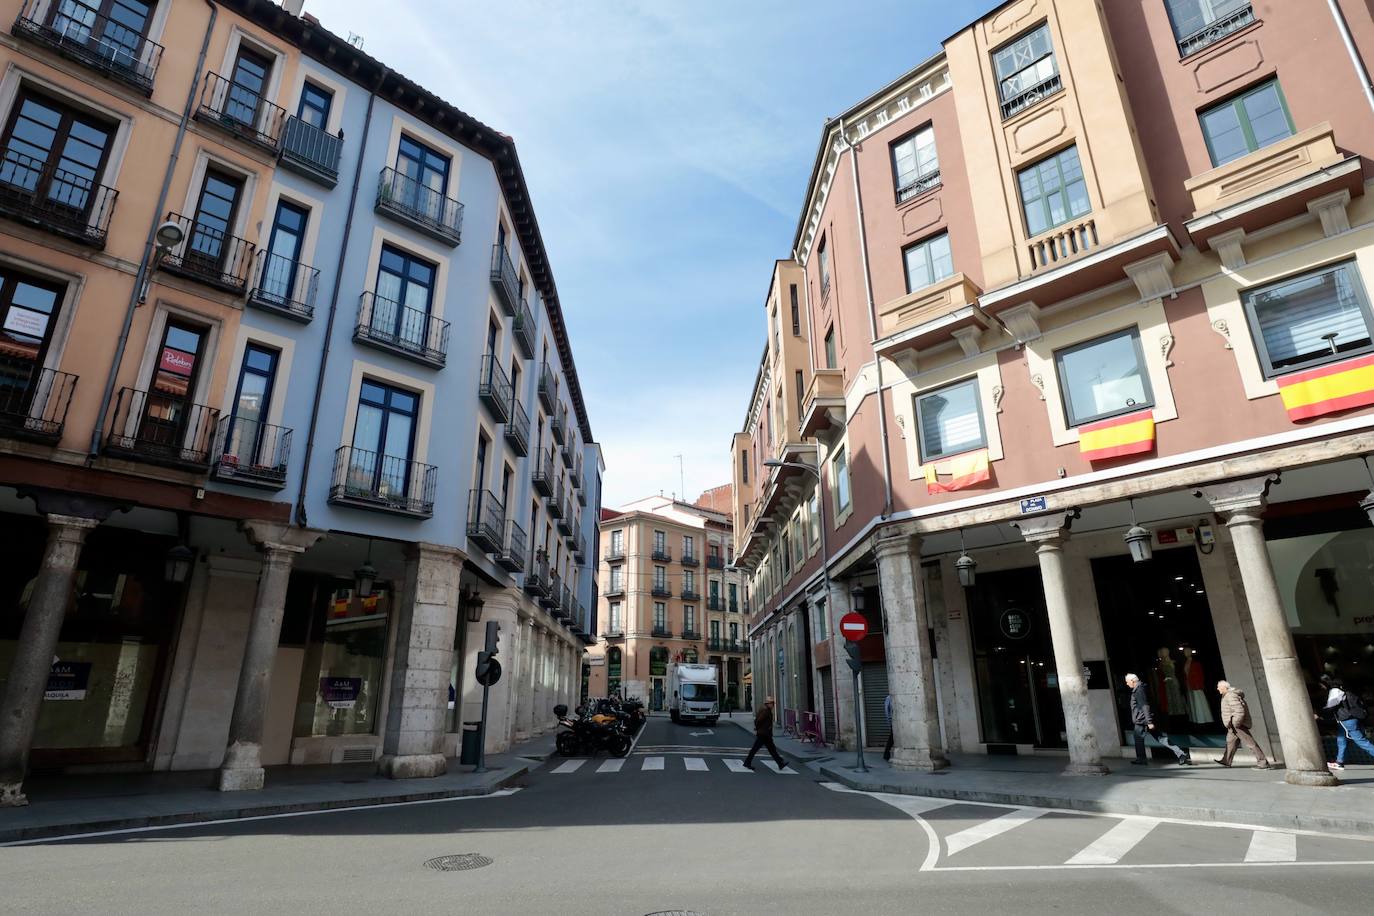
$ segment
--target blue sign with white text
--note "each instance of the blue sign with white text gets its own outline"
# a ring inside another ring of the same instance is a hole
[[[1020,514],[1027,514],[1046,511],[1047,507],[1047,499],[1044,495],[1020,499]]]

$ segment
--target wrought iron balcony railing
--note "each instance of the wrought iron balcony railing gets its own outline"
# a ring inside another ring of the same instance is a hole
[[[699,567],[699,561],[696,555],[690,552],[684,552],[680,559],[681,565],[689,567]]]
[[[268,101],[255,92],[218,74],[211,72],[206,74],[202,85],[199,106],[195,114],[197,120],[214,126],[240,139],[276,154],[280,148],[282,136],[288,116],[286,110]]]
[[[233,415],[221,417],[216,436],[212,474],[221,481],[278,489],[285,487],[292,436],[291,429]]]
[[[680,637],[687,640],[700,640],[702,636],[701,632],[693,627],[685,627]]]
[[[918,176],[896,190],[897,204],[903,203],[941,185],[942,181],[940,170],[936,168]]]
[[[724,569],[724,561],[723,557],[717,554],[708,555],[706,564],[708,569]]]
[[[283,167],[316,181],[326,187],[333,188],[337,183],[343,143],[342,136],[333,135],[295,116],[287,118],[281,141],[279,161]]]
[[[13,34],[45,45],[65,57],[104,75],[122,82],[145,95],[150,95],[163,50],[161,45],[142,36],[141,32],[77,0],[25,0],[13,28]]]
[[[551,569],[548,574],[547,579],[547,593],[541,597],[540,604],[546,608],[551,609],[558,606],[562,588],[561,577],[557,571]]]
[[[572,550],[575,559],[581,562],[585,557],[585,540],[580,530],[576,530],[574,536]]]
[[[525,359],[532,359],[535,351],[536,336],[533,317],[528,304],[528,300],[522,298],[517,305],[512,325],[512,331],[515,344]]]
[[[478,398],[498,422],[505,423],[510,417],[511,404],[514,397],[514,392],[509,378],[496,355],[488,354],[481,357],[478,393]]]
[[[707,609],[715,611],[720,611],[724,610],[724,603],[722,599],[719,595],[708,595],[707,600]]]
[[[437,467],[397,457],[342,445],[336,452],[329,499],[331,503],[381,511],[421,518],[432,517],[437,483]]]
[[[522,527],[513,519],[507,519],[505,523],[505,529],[500,550],[496,558],[497,563],[509,572],[516,573],[523,572],[525,568],[526,548],[526,535]]]
[[[718,637],[711,637],[708,641],[707,646],[707,650],[711,652],[720,652],[725,651],[725,641]]]
[[[664,562],[671,562],[671,552],[665,547],[654,547],[651,552],[651,559],[655,561]]]
[[[682,599],[685,600],[695,601],[700,599],[700,594],[696,591],[694,586],[686,586],[684,585],[681,590],[680,594]]]
[[[1216,18],[1201,29],[1177,40],[1180,57],[1187,57],[1230,35],[1254,22],[1255,18],[1251,4],[1246,5]]]
[[[105,448],[107,453],[134,460],[201,472],[208,469],[219,417],[219,410],[160,392],[125,388],[119,391],[114,407]]]
[[[656,625],[652,627],[651,635],[655,637],[672,637],[672,630],[666,626]]]
[[[501,548],[505,522],[504,507],[492,492],[481,489],[471,489],[469,493],[469,505],[466,532],[468,541],[484,553],[498,553]]]
[[[606,562],[622,562],[625,558],[625,553],[623,548],[615,548],[613,547],[608,549],[605,558]]]
[[[162,270],[204,283],[225,291],[240,294],[246,289],[255,251],[254,245],[246,240],[225,233],[213,227],[204,225],[186,216],[171,211],[167,216],[167,221],[175,223],[183,230],[183,241],[164,256],[159,264]]]
[[[22,369],[12,363],[8,365],[0,364],[0,436],[56,444],[60,439],[78,376],[33,365]]]
[[[739,603],[735,600],[731,600],[728,604],[728,612],[737,613],[740,609]]]
[[[602,595],[608,598],[622,597],[625,593],[625,588],[623,583],[618,584],[610,584]]]
[[[530,422],[527,412],[518,399],[518,393],[513,393],[510,408],[510,417],[506,422],[504,428],[504,435],[513,452],[520,457],[528,456]]]
[[[556,479],[551,450],[547,450],[537,456],[538,460],[533,468],[531,478],[533,487],[537,492],[546,497],[552,497]]]
[[[548,593],[548,565],[547,556],[543,550],[536,550],[530,569],[525,573],[523,586],[526,592],[538,598],[542,597]]]
[[[508,316],[515,316],[521,299],[521,290],[517,270],[505,247],[499,244],[493,244],[490,279],[497,294],[497,298]]]
[[[424,311],[408,307],[370,292],[362,293],[354,336],[355,341],[399,354],[435,368],[441,368],[445,365],[450,323],[435,317]]]
[[[381,171],[374,210],[406,224],[453,248],[460,244],[463,210],[462,203],[388,166]]]
[[[560,411],[550,416],[550,431],[554,442],[559,445],[563,445],[566,437],[565,426],[566,419],[562,412]]]
[[[552,369],[547,362],[542,363],[538,387],[538,395],[546,411],[551,414],[557,409],[557,389],[556,378]]]
[[[561,522],[564,516],[564,511],[563,492],[561,482],[555,478],[551,493],[546,503],[546,513],[549,518],[557,520]]]
[[[257,253],[248,298],[249,305],[299,321],[308,322],[312,319],[318,288],[320,270],[261,248]]]
[[[625,634],[623,627],[613,626],[602,631],[601,636],[605,639],[613,639],[624,638]]]
[[[118,193],[115,189],[93,183],[90,179],[11,150],[5,151],[0,162],[0,213],[10,219],[98,249],[103,249]]]
[[[655,597],[671,597],[671,592],[666,583],[656,583],[651,586],[651,594]]]
[[[1008,119],[1033,106],[1043,99],[1055,94],[1063,89],[1062,77],[1059,73],[1055,73],[1038,83],[1003,100],[1001,104],[1001,113],[1004,120]]]

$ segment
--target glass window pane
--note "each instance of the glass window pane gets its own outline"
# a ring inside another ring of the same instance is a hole
[[[1083,346],[1060,352],[1057,356],[1060,382],[1065,398],[1069,425],[1073,426],[1112,415],[1152,406],[1152,397],[1140,358],[1137,334],[1132,331],[1099,339]]]
[[[1291,135],[1287,113],[1284,111],[1277,84],[1272,83],[1244,98],[1243,105],[1251,126],[1257,149]]]
[[[918,412],[922,445],[923,460],[959,453],[985,445],[978,401],[978,389],[975,380],[919,397]]]
[[[1245,296],[1257,320],[1259,335],[1272,370],[1300,366],[1368,348],[1372,342],[1369,319],[1362,301],[1363,293],[1352,265],[1346,264],[1325,271],[1292,279]]]

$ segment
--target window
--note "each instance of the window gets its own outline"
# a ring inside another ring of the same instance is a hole
[[[190,240],[186,247],[185,259],[202,272],[216,274],[233,268],[225,263],[234,247],[230,240],[236,223],[237,209],[243,189],[243,179],[213,169],[206,171],[196,209]]]
[[[709,625],[710,627],[710,638],[712,642],[718,643],[720,639],[720,620],[712,620]]]
[[[653,588],[661,590],[666,590],[666,567],[660,566],[655,566],[654,571]]]
[[[58,219],[82,227],[97,202],[102,205],[100,183],[114,130],[112,125],[66,106],[23,90],[14,106],[4,134],[3,160],[0,164],[0,193],[6,198],[20,196],[24,204],[38,205]]]
[[[727,588],[729,606],[729,610],[733,611],[737,610],[738,605],[737,600],[738,591],[736,583],[728,583]]]
[[[622,651],[618,648],[612,648],[607,651],[608,692],[613,696],[618,694],[621,684],[622,666]]]
[[[695,586],[694,571],[688,570],[683,573],[683,592],[695,592]]]
[[[748,449],[743,449],[740,456],[742,483],[749,484],[749,466]]]
[[[940,184],[940,172],[932,128],[927,125],[891,145],[891,154],[897,202],[902,203]]]
[[[413,437],[419,410],[419,398],[416,394],[366,379],[361,387],[352,445],[355,451],[363,452],[352,457],[349,470],[349,487],[384,495],[406,495],[409,483],[409,463],[412,457]]]
[[[623,569],[619,566],[611,567],[609,590],[614,592],[623,591],[624,584],[623,581]]]
[[[19,273],[7,267],[0,267],[0,414],[26,416],[41,383],[40,375],[65,287]]]
[[[1371,331],[1374,327],[1374,317],[1354,261],[1334,265],[1246,292],[1242,296],[1265,375],[1269,377],[1345,358],[1374,350]]]
[[[729,635],[731,643],[737,643],[739,639],[739,623],[729,623]]]
[[[695,558],[694,543],[694,536],[683,535],[683,559]]]
[[[788,530],[783,533],[781,537],[781,546],[783,571],[785,575],[790,574],[792,566],[791,535],[791,526],[789,525]]]
[[[807,507],[808,529],[808,543],[813,547],[817,542],[820,535],[820,526],[821,522],[820,511],[819,495],[817,490],[813,490],[808,499]]]
[[[1092,210],[1076,147],[1070,147],[1017,173],[1028,235],[1033,237]]]
[[[479,496],[485,485],[486,468],[490,446],[489,440],[485,434],[479,433],[474,476],[474,489],[479,490]]]
[[[819,264],[822,300],[828,300],[831,285],[830,264],[827,240],[823,235],[818,246],[818,260]]]
[[[920,455],[923,462],[980,448],[987,444],[980,410],[978,382],[975,378],[930,393],[914,396],[920,444]]]
[[[399,205],[439,221],[450,216],[444,203],[446,196],[450,162],[449,158],[404,135],[400,138],[397,155],[396,172],[410,180],[401,182],[401,187],[392,190],[400,196]]]
[[[773,351],[774,357],[778,358],[781,353],[779,318],[776,307],[771,310],[769,322],[772,331]]]
[[[1132,328],[1055,352],[1055,358],[1060,387],[1063,394],[1067,425],[1071,427],[1153,406],[1152,394],[1137,330]]]
[[[664,531],[655,530],[653,533],[653,549],[655,553],[660,554],[665,552],[666,537]]]
[[[83,45],[122,68],[130,69],[138,67],[142,42],[150,21],[153,4],[142,0],[65,0],[51,5],[51,28],[66,42],[75,42]]]
[[[609,607],[609,631],[612,633],[618,633],[622,632],[622,607],[620,602],[610,602]]]
[[[169,319],[164,331],[156,367],[140,423],[138,438],[152,444],[169,447],[181,447],[186,437],[188,424],[195,412],[194,398],[202,365],[201,360],[206,334],[206,329]]]
[[[297,112],[298,119],[322,131],[326,129],[333,98],[332,93],[307,80],[303,85]]]
[[[255,296],[283,305],[293,301],[304,302],[305,294],[295,295],[297,275],[308,217],[308,210],[284,200],[279,200],[266,255],[266,259]]]
[[[271,402],[279,355],[277,351],[251,343],[246,346],[233,403],[229,432],[225,439],[223,455],[235,458],[238,464],[246,468],[276,464],[275,450],[280,446],[265,426]]]
[[[829,369],[837,368],[836,346],[834,336],[834,330],[833,325],[827,331],[824,340],[825,362],[825,367]]]
[[[797,283],[789,284],[790,308],[792,331],[793,336],[800,336],[800,321],[798,291]]]
[[[792,521],[793,535],[792,541],[793,551],[793,562],[799,568],[804,558],[804,525],[802,517],[799,513]]]
[[[837,513],[845,511],[850,505],[850,484],[847,466],[847,458],[845,450],[840,448],[832,461],[832,485],[834,489],[836,509]]]
[[[720,584],[719,580],[709,580],[709,594],[712,601],[718,603],[720,596]]]
[[[666,630],[666,604],[663,602],[654,602],[653,611],[653,627],[658,631]]]
[[[1254,22],[1254,17],[1250,0],[1165,0],[1181,56],[1187,56]]]
[[[903,252],[906,275],[907,292],[911,293],[936,283],[954,274],[948,232],[943,232],[905,248]]]
[[[616,556],[623,555],[624,549],[624,533],[623,529],[619,529],[611,531],[611,537],[610,554]]]
[[[1291,118],[1277,80],[1271,79],[1204,111],[1199,116],[1206,143],[1214,166],[1220,166],[1290,136],[1295,132]]]
[[[696,610],[694,606],[686,605],[684,608],[684,627],[685,633],[696,633]]]
[[[1062,86],[1050,37],[1048,23],[1044,23],[994,52],[993,63],[998,84],[1003,118],[1008,118],[1030,107]]]
[[[256,127],[263,103],[262,96],[266,88],[272,65],[270,58],[241,44],[232,70],[223,111],[224,116],[248,127]]]
[[[427,320],[431,305],[436,275],[436,266],[385,244],[382,248],[378,272],[375,298],[370,319],[371,331],[385,338],[389,338],[417,347],[424,347],[428,341]]]
[[[797,370],[794,374],[794,383],[796,402],[796,412],[799,425],[803,416],[804,393],[804,379],[802,370]]]

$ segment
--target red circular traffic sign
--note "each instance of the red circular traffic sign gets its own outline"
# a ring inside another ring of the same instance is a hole
[[[868,633],[868,624],[866,619],[863,615],[856,612],[851,612],[843,616],[840,621],[840,634],[847,640],[856,642],[862,640]]]

